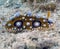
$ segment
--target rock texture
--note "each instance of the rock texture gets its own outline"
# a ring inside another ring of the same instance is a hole
[[[14,14],[16,11],[20,11],[21,12],[21,14],[24,14],[24,12],[28,11],[28,10],[32,10],[31,7],[26,7],[25,2],[24,5],[22,5],[23,6],[17,9],[14,9],[14,8],[6,8],[2,6],[0,7],[0,49],[60,49],[60,17],[59,14],[57,14],[58,13],[58,11],[56,11],[51,14],[51,17],[53,20],[55,24],[55,28],[50,30],[46,30],[46,31],[33,30],[33,31],[25,31],[25,32],[19,32],[19,33],[15,34],[14,33],[10,33],[6,31],[5,27],[4,27],[5,22],[7,22],[9,20],[9,17]],[[41,15],[46,15],[46,12],[42,12],[42,14],[40,13]],[[32,13],[35,13],[33,15],[36,14],[36,11],[35,10],[32,11]],[[41,11],[38,11],[41,12]],[[23,7],[25,7],[23,8]],[[23,12],[23,11],[25,11]],[[2,18],[4,18],[2,19]],[[34,11],[35,11],[35,12]]]

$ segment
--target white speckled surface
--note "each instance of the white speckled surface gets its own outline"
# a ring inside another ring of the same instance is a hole
[[[43,47],[45,47],[49,46],[49,49],[60,49],[60,16],[59,16],[56,14],[60,11],[57,11],[53,13],[52,13],[51,17],[55,23],[55,29],[54,30],[42,31],[37,30],[31,31],[27,31],[20,33],[20,32],[16,34],[12,33],[10,33],[6,32],[6,31],[3,24],[5,22],[10,19],[8,18],[16,12],[16,11],[20,11],[22,15],[23,14],[24,14],[25,11],[32,10],[30,8],[26,7],[27,8],[22,8],[22,7],[17,9],[9,8],[11,9],[8,8],[0,7],[0,18],[4,17],[6,19],[3,21],[0,20],[2,23],[0,25],[0,49],[43,49]],[[45,13],[45,12],[41,14],[43,15],[47,14]],[[34,12],[34,11],[32,13],[36,14]],[[25,5],[25,4],[24,3],[24,5]],[[24,12],[23,13],[23,11],[24,11]],[[2,25],[3,25],[3,26],[2,27]],[[5,32],[4,33],[4,31],[5,31]]]

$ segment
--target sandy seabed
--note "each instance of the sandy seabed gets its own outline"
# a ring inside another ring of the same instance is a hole
[[[0,49],[60,49],[60,16],[58,16],[57,12],[59,11],[57,11],[53,13],[52,12],[52,17],[51,17],[55,23],[55,27],[54,30],[50,29],[52,30],[44,31],[35,30],[33,31],[26,31],[21,33],[13,34],[15,33],[10,33],[5,31],[3,34],[4,29],[5,30],[4,26],[2,26],[4,22],[5,22],[10,19],[8,18],[17,11],[17,10],[22,12],[21,14],[23,14],[23,10],[24,11],[26,11],[30,9],[31,8],[27,8],[21,9],[23,8],[15,9],[10,8],[12,9],[1,7],[0,8],[0,18],[4,17],[6,19],[3,21],[2,22],[0,25]],[[0,21],[1,21],[1,20],[0,19]]]

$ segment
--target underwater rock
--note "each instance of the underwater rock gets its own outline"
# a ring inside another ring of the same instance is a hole
[[[16,43],[18,42],[14,43],[13,44],[12,48],[15,49],[24,49],[25,48],[25,44],[23,43]]]
[[[36,40],[37,42],[38,38],[32,38],[32,42],[34,40]]]
[[[0,0],[0,6],[3,5],[4,5],[4,3],[8,0]]]
[[[58,46],[57,45],[55,42],[51,41],[47,40],[49,41],[42,41],[42,43],[38,44],[37,43],[36,49],[50,49],[54,46]]]
[[[21,0],[15,1],[17,0],[7,0],[4,4],[3,6],[7,8],[10,7],[11,9],[11,7],[15,9],[21,7],[22,3]]]
[[[59,35],[60,31],[58,31],[60,29],[60,24],[59,23],[60,23],[60,21],[57,21],[58,19],[56,21],[57,23],[55,23],[57,27],[56,27],[56,30],[49,30],[47,32],[44,31],[44,32],[40,30],[38,31],[36,30],[34,31],[32,30],[32,31],[24,31],[24,32],[20,32],[16,34],[10,33],[9,32],[4,32],[4,30],[3,30],[4,28],[2,28],[6,24],[4,23],[6,21],[4,20],[4,22],[2,23],[3,24],[3,26],[0,24],[0,49],[59,49],[60,48],[60,46],[56,46],[59,43],[60,44],[60,35]],[[25,12],[27,11],[30,10],[31,7],[27,7],[28,6],[22,5],[22,2],[20,3],[20,0],[3,0],[1,1],[1,0],[0,0],[0,5],[3,5],[4,4],[6,5],[6,7],[0,8],[0,17],[2,17],[5,16],[5,18],[8,18],[6,20],[9,19],[9,16],[12,15],[14,13],[14,15],[13,16],[17,16],[18,17],[21,13],[20,13],[21,11],[20,12],[18,11],[15,13],[14,10],[16,10],[16,7],[17,9],[19,8],[21,10],[24,12],[25,11]],[[29,36],[34,36],[34,35],[37,35],[37,36],[33,37],[31,39],[26,39],[29,38]],[[33,8],[31,13],[30,12],[27,12],[28,14],[30,16],[33,11]],[[57,18],[58,16],[55,15],[55,16],[52,16],[52,18],[54,19],[54,18]],[[56,20],[49,20],[49,23]],[[44,15],[41,13],[40,15],[37,15],[37,17],[40,17],[41,16],[41,14]],[[59,41],[57,44],[55,44],[55,41]],[[6,3],[6,1],[10,1],[7,4],[5,4]],[[51,38],[54,40],[53,42],[52,40],[49,40]],[[14,17],[11,16],[11,19],[13,19]],[[45,39],[46,41],[43,41],[44,40],[43,38],[47,38]],[[24,42],[26,42],[27,44],[26,46]],[[60,13],[58,12],[58,15],[60,15]],[[32,46],[35,45],[35,43],[36,43],[36,46]],[[5,1],[2,3],[2,1]],[[10,8],[13,8],[13,9],[10,9]],[[57,13],[54,13],[54,14],[57,14]],[[46,16],[43,17],[46,18]],[[31,42],[28,41],[31,40]],[[21,8],[19,8],[21,6]],[[57,32],[59,32],[58,34]],[[12,36],[11,34],[13,34]],[[47,36],[45,37],[45,35]],[[53,35],[55,35],[54,37]],[[53,12],[52,12],[53,15]],[[16,2],[14,3],[14,2]],[[11,12],[11,11],[13,11]],[[6,15],[6,14],[8,14]],[[60,18],[60,16],[59,17]],[[33,33],[34,32],[34,34]],[[49,35],[51,35],[49,36]],[[19,36],[17,37],[17,36]],[[22,36],[20,37],[20,36]],[[38,36],[40,36],[38,37]],[[17,38],[15,39],[15,38]],[[57,39],[55,40],[55,39]],[[27,40],[25,41],[25,40]],[[36,42],[36,41],[38,41]],[[20,43],[20,42],[22,42]],[[31,0],[32,1],[32,0]],[[50,1],[50,0],[49,0]],[[4,3],[5,2],[5,3]],[[22,9],[23,9],[23,10]],[[59,20],[60,20],[60,19]],[[49,41],[48,40],[49,40]]]

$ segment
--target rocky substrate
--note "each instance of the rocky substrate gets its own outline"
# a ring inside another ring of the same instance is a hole
[[[55,27],[53,31],[53,29],[46,31],[42,31],[36,30],[30,31],[20,32],[16,34],[7,32],[6,31],[4,27],[3,23],[6,22],[12,14],[14,14],[14,12],[16,12],[18,10],[19,11],[20,10],[20,12],[22,8],[22,13],[23,11],[22,7],[21,9],[11,9],[5,8],[0,8],[0,13],[1,11],[0,16],[0,18],[4,17],[6,19],[2,21],[3,20],[0,20],[2,23],[0,23],[0,49],[60,49],[60,16],[59,16],[55,13],[53,14],[54,16],[50,18],[54,18],[53,19],[55,23]],[[27,11],[27,10],[25,7],[26,11]],[[28,9],[29,9],[29,8],[28,7]],[[57,17],[56,18],[56,16],[57,16]],[[6,20],[6,21],[5,21],[5,20]]]

